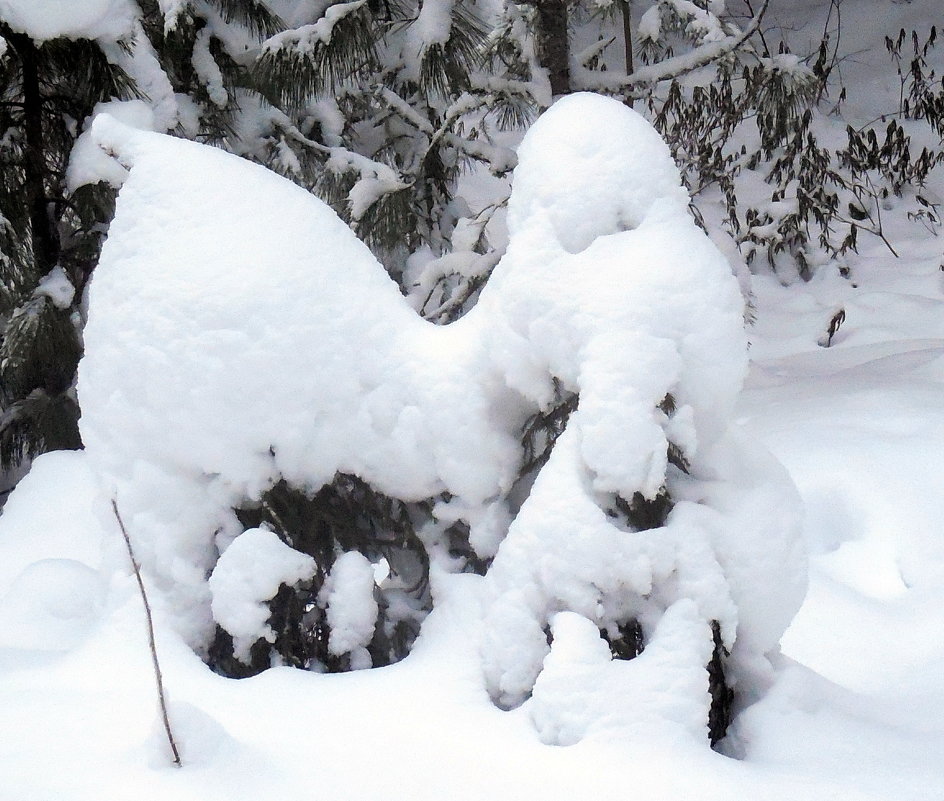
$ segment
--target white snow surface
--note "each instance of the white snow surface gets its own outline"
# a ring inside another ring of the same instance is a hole
[[[354,550],[340,555],[335,562],[318,598],[326,609],[327,619],[330,626],[329,651],[338,656],[351,653],[352,669],[371,667],[371,660],[366,648],[373,636],[378,613],[378,605],[374,597],[374,567],[368,559]]]
[[[130,171],[89,295],[89,316],[79,382],[83,438],[107,498],[116,496],[135,538],[140,561],[153,576],[177,628],[195,648],[205,644],[218,608],[217,592],[203,580],[217,559],[217,547],[239,531],[232,509],[253,501],[278,479],[315,490],[339,472],[356,474],[386,494],[413,501],[448,493],[453,499],[436,507],[445,520],[464,519],[494,563],[482,585],[486,632],[481,651],[487,690],[505,708],[528,698],[548,649],[543,630],[554,613],[572,609],[606,631],[635,616],[658,642],[663,612],[684,598],[696,605],[704,632],[717,620],[735,664],[745,667],[774,647],[804,595],[805,571],[790,480],[726,431],[747,363],[741,294],[724,258],[690,219],[678,173],[663,142],[635,112],[601,96],[577,95],[560,102],[535,124],[523,141],[509,213],[509,247],[473,312],[451,327],[436,327],[418,318],[367,249],[323,203],[261,168],[197,144],[131,130],[104,116],[93,124],[92,137]],[[513,521],[495,501],[511,488],[521,456],[518,440],[524,419],[555,401],[555,389],[580,393],[579,407]],[[664,485],[680,500],[664,527],[642,535],[628,532],[604,513],[608,498],[656,497]],[[368,626],[359,613],[336,636],[362,649]],[[664,667],[654,660],[639,660],[630,669],[643,687],[657,686],[644,672]],[[667,463],[670,441],[691,465],[687,476]],[[257,637],[262,618],[236,631],[233,635]],[[705,666],[698,651],[682,672]],[[755,515],[760,507],[779,510],[775,519]],[[575,148],[574,119],[587,148]],[[675,410],[656,408],[670,394]],[[552,163],[552,191],[542,180]],[[600,710],[588,705],[586,727]],[[661,703],[639,695],[637,705]]]
[[[0,516],[0,723],[15,733],[0,750],[5,792],[16,798],[234,800],[311,792],[358,801],[407,794],[421,801],[515,796],[522,799],[624,798],[629,765],[634,794],[646,799],[936,801],[944,784],[943,585],[944,560],[939,455],[944,445],[942,292],[939,243],[909,230],[888,231],[903,257],[894,261],[880,245],[861,243],[851,283],[825,268],[810,285],[784,287],[771,277],[754,279],[757,324],[751,330],[752,362],[745,393],[725,392],[738,420],[732,430],[728,411],[699,408],[699,397],[679,400],[692,411],[659,426],[692,457],[692,478],[672,477],[677,505],[665,530],[645,534],[673,545],[635,545],[638,535],[589,524],[600,493],[582,455],[583,401],[511,528],[497,513],[489,526],[498,550],[490,577],[434,575],[435,606],[410,657],[393,667],[330,677],[281,668],[238,683],[211,674],[178,635],[185,608],[175,607],[170,575],[190,576],[206,552],[215,560],[215,539],[185,548],[196,530],[213,532],[227,499],[226,481],[183,459],[189,390],[180,381],[181,410],[165,423],[166,455],[144,437],[139,457],[117,448],[134,421],[121,418],[114,440],[97,430],[87,453],[47,454],[18,486]],[[222,155],[167,144],[155,135],[132,134],[107,124],[101,129],[131,166],[111,246],[116,260],[109,281],[119,284],[119,263],[136,293],[135,248],[151,271],[163,265],[146,243],[171,221],[204,258],[186,261],[187,277],[161,269],[170,294],[162,315],[184,296],[187,278],[205,290],[202,306],[224,316],[248,270],[239,269],[244,241],[197,235],[189,219],[215,180],[287,198],[248,164],[227,169]],[[536,311],[501,317],[513,302],[527,311],[527,281],[515,296],[513,274],[524,263],[549,283],[574,280],[585,253],[643,230],[609,231],[576,254],[552,237],[529,263],[519,238],[532,224],[553,230],[548,214],[517,229],[497,284],[482,298],[497,329],[486,339],[472,318],[441,348],[466,353],[481,335],[489,358],[468,356],[476,380],[528,363],[533,369],[491,412],[510,429],[550,394],[549,373],[564,381],[568,366]],[[724,615],[725,605],[744,647],[734,661],[744,694],[723,756],[708,750],[698,726],[707,614]],[[94,509],[117,486],[157,604],[158,646],[184,769],[170,769],[158,717],[139,597],[114,524]],[[590,591],[598,577],[643,588],[650,573],[656,587],[668,576],[681,584],[650,600],[625,592],[623,603],[639,604],[649,640],[646,651],[628,664],[608,661]],[[515,625],[527,672],[538,658],[531,699],[512,712],[498,710],[487,697],[495,685],[483,679],[483,646],[491,636],[510,648]],[[759,656],[788,620],[795,579],[769,573],[777,565],[795,565],[792,492],[761,443],[784,464],[803,498],[812,587],[783,640],[784,656]],[[162,408],[161,384],[143,380],[128,402],[137,365],[115,390],[117,410],[131,417]],[[128,317],[122,340],[147,365],[163,359],[167,376],[181,365],[142,341],[156,331],[175,342],[177,316],[139,336]],[[180,353],[225,356],[239,369],[230,414],[246,380],[242,347],[180,349]],[[815,344],[837,304],[846,308],[847,321],[828,350]],[[867,31],[878,5],[850,6],[847,31]],[[540,520],[555,517],[576,534],[544,543]],[[898,8],[923,18],[936,7],[918,1]],[[287,214],[295,198],[270,218],[252,205],[261,227]],[[594,570],[587,557],[603,553],[610,576]],[[190,184],[169,165],[177,162],[201,176]],[[267,270],[281,269],[262,246],[255,253]],[[541,511],[553,490],[568,493],[557,506]],[[235,266],[231,272],[211,263],[222,251]],[[702,572],[685,567],[714,557],[718,565]],[[264,327],[265,309],[239,317]],[[544,617],[555,635],[551,650],[538,620]],[[192,207],[176,194],[202,187]],[[463,514],[484,508],[467,492]],[[621,286],[600,294],[623,305]],[[121,294],[100,289],[119,313]],[[216,338],[246,339],[221,325]],[[710,589],[685,587],[691,580],[718,584]],[[100,364],[102,381],[121,376]],[[85,387],[107,402],[107,388]],[[191,532],[173,540],[180,520]],[[149,493],[166,492],[160,509]],[[607,205],[598,214],[620,220]]]
[[[28,34],[31,38],[42,41],[59,37],[115,40],[129,35],[139,10],[131,0],[0,0],[0,18],[7,22],[14,30]]]
[[[255,641],[262,638],[272,642],[276,636],[266,622],[272,613],[264,603],[273,598],[282,584],[290,586],[313,576],[317,568],[314,558],[293,549],[281,541],[275,532],[262,529],[249,529],[238,536],[221,555],[208,580],[213,618],[233,637],[234,655],[248,663],[249,651]]]

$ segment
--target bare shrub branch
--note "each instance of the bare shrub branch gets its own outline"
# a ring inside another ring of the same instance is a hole
[[[176,766],[181,767],[181,761],[169,720],[163,686],[162,674],[156,648],[154,629],[151,609],[143,581],[139,565],[134,555],[132,544],[126,528],[119,512],[116,500],[112,498],[111,504],[125,542],[129,556],[137,581],[145,610],[149,643],[163,725],[173,756],[173,761]]]

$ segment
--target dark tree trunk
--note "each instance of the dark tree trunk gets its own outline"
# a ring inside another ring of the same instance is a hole
[[[542,65],[548,70],[552,96],[567,94],[571,91],[569,61],[568,8],[568,0],[532,0],[537,11],[539,23],[539,51],[538,56]]]
[[[621,0],[620,5],[624,43],[624,60],[625,72],[627,76],[631,75],[634,71],[633,42],[632,40],[631,19],[631,0]]]
[[[32,255],[39,274],[45,274],[56,265],[59,254],[59,242],[48,208],[45,182],[47,171],[44,149],[43,120],[43,99],[40,86],[39,53],[35,44],[28,35],[13,32],[4,24],[0,32],[13,48],[20,63],[22,74],[22,81],[25,146],[24,172],[26,196],[30,220]]]
[[[734,694],[727,682],[724,665],[727,652],[722,642],[720,626],[717,621],[712,621],[713,651],[712,657],[707,667],[709,678],[709,691],[711,699],[708,724],[710,742],[713,747],[725,736],[730,723]]]

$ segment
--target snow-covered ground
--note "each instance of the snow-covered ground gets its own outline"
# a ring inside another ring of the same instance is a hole
[[[784,636],[773,683],[756,703],[741,710],[719,754],[671,729],[594,731],[572,746],[542,743],[528,704],[508,713],[492,705],[483,682],[479,649],[485,617],[478,577],[451,577],[434,588],[438,601],[411,656],[393,667],[326,676],[281,667],[239,682],[213,675],[170,627],[158,624],[158,647],[184,767],[171,766],[159,718],[140,598],[130,571],[109,569],[121,555],[121,540],[102,541],[101,532],[115,529],[95,505],[97,475],[82,452],[41,456],[4,506],[0,524],[0,798],[12,801],[120,801],[127,798],[214,801],[309,796],[340,801],[478,799],[697,799],[941,801],[944,786],[944,473],[937,469],[944,447],[944,280],[941,241],[916,225],[889,231],[901,258],[864,236],[849,279],[826,267],[809,284],[782,286],[774,277],[755,277],[750,371],[734,415],[735,429],[770,449],[786,467],[803,500],[811,579],[805,602]],[[879,56],[850,47],[864,81],[873,81]],[[817,345],[839,307],[846,316],[829,349]],[[927,2],[895,7],[920,19]],[[858,111],[865,120],[895,86]],[[857,15],[886,6],[877,0],[851,9]]]
[[[275,798],[309,793],[335,799],[512,797],[525,799],[622,798],[628,793],[651,799],[939,799],[944,785],[944,582],[944,495],[938,461],[944,449],[944,301],[938,241],[905,228],[899,233],[903,259],[895,261],[878,241],[864,250],[849,281],[824,271],[809,285],[784,287],[769,277],[755,280],[757,322],[751,333],[753,363],[738,411],[738,426],[768,446],[786,466],[804,498],[812,574],[808,598],[784,638],[777,680],[762,701],[741,713],[725,747],[737,760],[673,737],[623,739],[597,736],[568,747],[542,745],[525,711],[500,712],[484,697],[474,643],[478,618],[451,619],[434,612],[414,653],[399,666],[336,676],[320,676],[283,668],[240,682],[214,676],[177,638],[159,630],[159,646],[185,768],[170,768],[163,750],[142,614],[132,577],[125,572],[104,585],[90,533],[101,527],[91,508],[92,482],[82,453],[43,456],[10,499],[0,523],[0,701],[2,798],[19,799],[183,799]],[[838,305],[847,319],[828,350],[816,344]],[[471,578],[451,583],[445,592],[474,596]],[[471,602],[446,605],[456,615],[475,606]]]
[[[944,591],[943,480],[936,464],[944,450],[944,297],[937,240],[912,238],[899,262],[878,247],[866,251],[850,281],[825,274],[805,286],[784,288],[771,279],[756,281],[758,321],[752,332],[753,361],[737,424],[769,446],[788,468],[805,501],[812,576],[808,598],[784,638],[777,681],[762,701],[740,714],[727,746],[737,760],[675,738],[589,738],[569,748],[543,745],[523,710],[502,713],[483,698],[477,655],[469,650],[477,622],[432,616],[414,653],[399,666],[336,676],[322,676],[281,668],[241,682],[215,677],[176,637],[159,633],[159,646],[185,768],[171,768],[163,751],[142,614],[131,576],[116,577],[108,589],[89,567],[101,560],[83,537],[99,525],[89,504],[93,488],[81,453],[42,456],[9,501],[0,526],[0,583],[6,595],[0,609],[0,722],[3,732],[1,797],[13,799],[202,799],[275,798],[309,793],[335,799],[623,798],[629,793],[648,799],[939,799],[944,785]],[[828,350],[815,344],[837,304],[846,308],[846,322]],[[120,598],[105,626],[99,620],[106,589]],[[461,580],[449,592],[472,593]]]

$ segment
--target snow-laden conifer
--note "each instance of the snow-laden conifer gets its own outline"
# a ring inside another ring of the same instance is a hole
[[[471,312],[449,326],[422,321],[369,250],[324,203],[272,173],[213,149],[99,120],[92,132],[99,145],[130,169],[90,295],[90,319],[80,377],[83,436],[105,492],[121,502],[143,567],[149,572],[178,631],[220,671],[245,676],[280,663],[326,672],[386,664],[407,654],[426,614],[448,602],[456,573],[472,573],[477,615],[482,688],[504,709],[527,702],[542,739],[563,743],[590,735],[613,718],[714,741],[725,733],[733,692],[754,688],[803,594],[804,575],[791,486],[774,462],[733,433],[729,419],[746,369],[743,300],[727,263],[689,216],[687,195],[665,144],[642,117],[612,99],[579,94],[554,104],[522,143],[509,212],[510,245]],[[266,586],[239,581],[256,538],[282,544],[259,555]],[[606,699],[614,694],[632,700],[615,710]],[[226,208],[209,226],[202,211]]]

